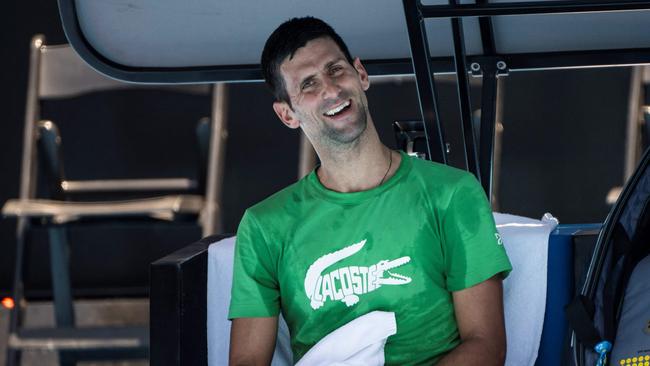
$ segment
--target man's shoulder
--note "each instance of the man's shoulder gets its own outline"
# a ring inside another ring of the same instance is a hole
[[[274,193],[247,209],[248,213],[253,215],[258,218],[266,217],[269,215],[276,215],[286,210],[288,206],[292,206],[299,205],[305,198],[308,194],[308,187],[307,176]]]
[[[440,187],[447,187],[451,188],[455,187],[459,184],[472,184],[475,180],[474,176],[469,172],[447,165],[422,159],[407,157],[412,160],[413,172],[416,177],[421,178],[424,182]]]

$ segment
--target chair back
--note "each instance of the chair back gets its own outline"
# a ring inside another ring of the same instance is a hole
[[[126,83],[112,79],[94,70],[81,59],[69,44],[60,45],[44,45],[39,48],[40,52],[38,94],[39,98],[59,98],[72,97],[88,93],[100,91],[138,88],[143,89],[152,88],[152,84],[144,84]],[[166,88],[187,93],[209,95],[212,87],[208,84],[198,84],[186,85],[182,84],[173,86],[165,86]]]
[[[193,129],[185,130],[182,124],[174,125],[189,132],[180,136],[169,132],[159,120],[143,121],[148,123],[129,125],[120,120],[120,125],[97,125],[97,119],[107,118],[107,114],[131,113],[136,121],[138,112],[143,113],[155,109],[146,104],[141,104],[133,111],[121,104],[116,108],[97,111],[95,116],[83,117],[82,121],[93,125],[88,132],[82,124],[68,122],[66,117],[59,121],[56,113],[53,121],[42,121],[42,115],[49,115],[52,103],[76,103],[76,98],[90,96],[100,92],[108,92],[110,96],[126,93],[147,93],[151,90],[155,98],[169,98],[169,92],[192,101],[186,111],[196,114],[192,106],[197,102],[194,96],[206,97],[204,116],[219,117],[224,122],[225,111],[216,110],[214,93],[216,88],[209,84],[180,84],[170,85],[126,83],[112,79],[94,70],[81,59],[70,45],[46,45],[43,35],[37,35],[32,39],[24,130],[20,185],[20,199],[36,198],[38,181],[44,183],[50,199],[65,199],[70,193],[87,192],[98,187],[100,191],[107,192],[114,187],[117,192],[144,188],[144,192],[149,192],[156,187],[164,189],[159,191],[198,192],[204,195],[209,171],[214,171],[212,181],[222,182],[223,160],[210,153],[210,142],[216,136],[224,136],[216,141],[215,151],[224,151],[225,139],[225,122],[218,124],[219,131],[210,132],[210,118],[198,123],[197,130],[196,151],[189,149],[174,150],[184,152],[171,161],[163,156],[154,158],[156,164],[146,164],[145,169],[136,169],[134,161],[144,157],[150,160],[155,154],[149,145],[153,144],[154,148],[172,151],[183,137],[194,138]],[[112,177],[105,177],[107,161],[112,164],[116,161],[124,162],[115,178],[124,179],[130,170],[144,174],[135,182],[119,182]],[[75,170],[82,173],[92,172],[89,181],[66,182],[66,176],[73,177]],[[79,164],[89,159],[78,151],[101,155],[90,170]],[[182,110],[185,106],[161,100],[151,106]],[[203,215],[202,223],[221,220],[219,209],[211,209],[212,215]],[[129,135],[126,142],[111,145],[108,141],[98,141],[115,136]],[[65,174],[62,154],[68,150],[68,160],[64,167],[71,170]],[[208,198],[213,200],[212,207],[218,207],[219,197],[213,194]],[[63,110],[68,114],[75,114],[79,111],[74,106]],[[187,157],[200,164],[199,169],[193,169],[196,163],[186,162]],[[61,143],[62,136],[70,147],[62,148]],[[155,138],[156,134],[166,136],[164,142]],[[182,170],[178,173],[172,166],[179,166]],[[164,171],[160,174],[156,173],[161,166]],[[39,180],[38,173],[45,174]],[[133,156],[127,151],[136,151]]]

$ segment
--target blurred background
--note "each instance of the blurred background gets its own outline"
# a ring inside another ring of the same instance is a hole
[[[502,136],[501,161],[495,205],[498,211],[540,219],[545,212],[550,212],[562,223],[601,223],[608,213],[607,194],[612,188],[623,184],[626,128],[632,68],[614,68],[513,73],[502,79]],[[212,97],[204,95],[177,96],[163,91],[143,90],[105,92],[41,107],[41,115],[56,122],[61,130],[66,175],[71,179],[140,178],[183,175],[198,179],[202,178],[199,149],[195,136],[196,123],[203,117],[210,116]],[[201,238],[201,228],[192,220],[171,225],[133,222],[72,226],[69,232],[71,251],[71,275],[75,298],[90,300],[112,298],[119,299],[109,316],[88,307],[88,314],[120,322],[136,321],[146,323],[149,263]],[[272,96],[260,82],[228,85],[229,92],[222,206],[223,233],[235,233],[244,209],[297,180],[300,133],[283,127],[271,110]],[[48,44],[66,43],[59,19],[56,2],[27,0],[8,3],[10,11],[3,13],[2,82],[0,101],[2,113],[0,139],[0,204],[18,195],[29,60],[29,40],[36,34],[44,34]],[[411,78],[374,82],[368,93],[370,109],[381,137],[387,145],[397,149],[392,122],[420,119],[416,88]],[[32,229],[27,234],[28,261],[25,282],[26,297],[37,302],[51,298],[47,233],[44,229]],[[10,296],[14,265],[16,219],[5,218],[0,221],[0,298]],[[443,121],[457,121],[457,100],[453,78],[439,77],[438,82]],[[459,167],[462,158],[460,132],[448,124],[451,163]],[[0,325],[0,350],[4,348],[7,312],[3,308]],[[474,95],[479,96],[479,79],[472,81]],[[481,105],[478,97],[472,100],[475,109]],[[36,355],[32,362],[40,365],[41,356]]]

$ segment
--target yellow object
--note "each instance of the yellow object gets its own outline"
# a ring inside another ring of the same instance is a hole
[[[627,365],[628,366],[650,366],[650,355],[644,355],[646,356],[641,356],[623,359],[619,360],[619,365],[623,366]]]

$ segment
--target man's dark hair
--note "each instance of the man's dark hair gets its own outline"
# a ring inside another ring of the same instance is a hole
[[[301,18],[293,18],[280,25],[270,36],[267,40],[262,53],[261,62],[262,73],[264,78],[274,95],[277,101],[282,101],[286,102],[291,106],[290,98],[287,92],[285,83],[280,71],[280,65],[287,57],[292,58],[296,51],[300,48],[305,46],[309,41],[323,37],[328,37],[336,43],[345,56],[348,62],[352,64],[353,60],[347,47],[339,35],[335,32],[333,28],[323,21],[313,17],[305,17]]]

